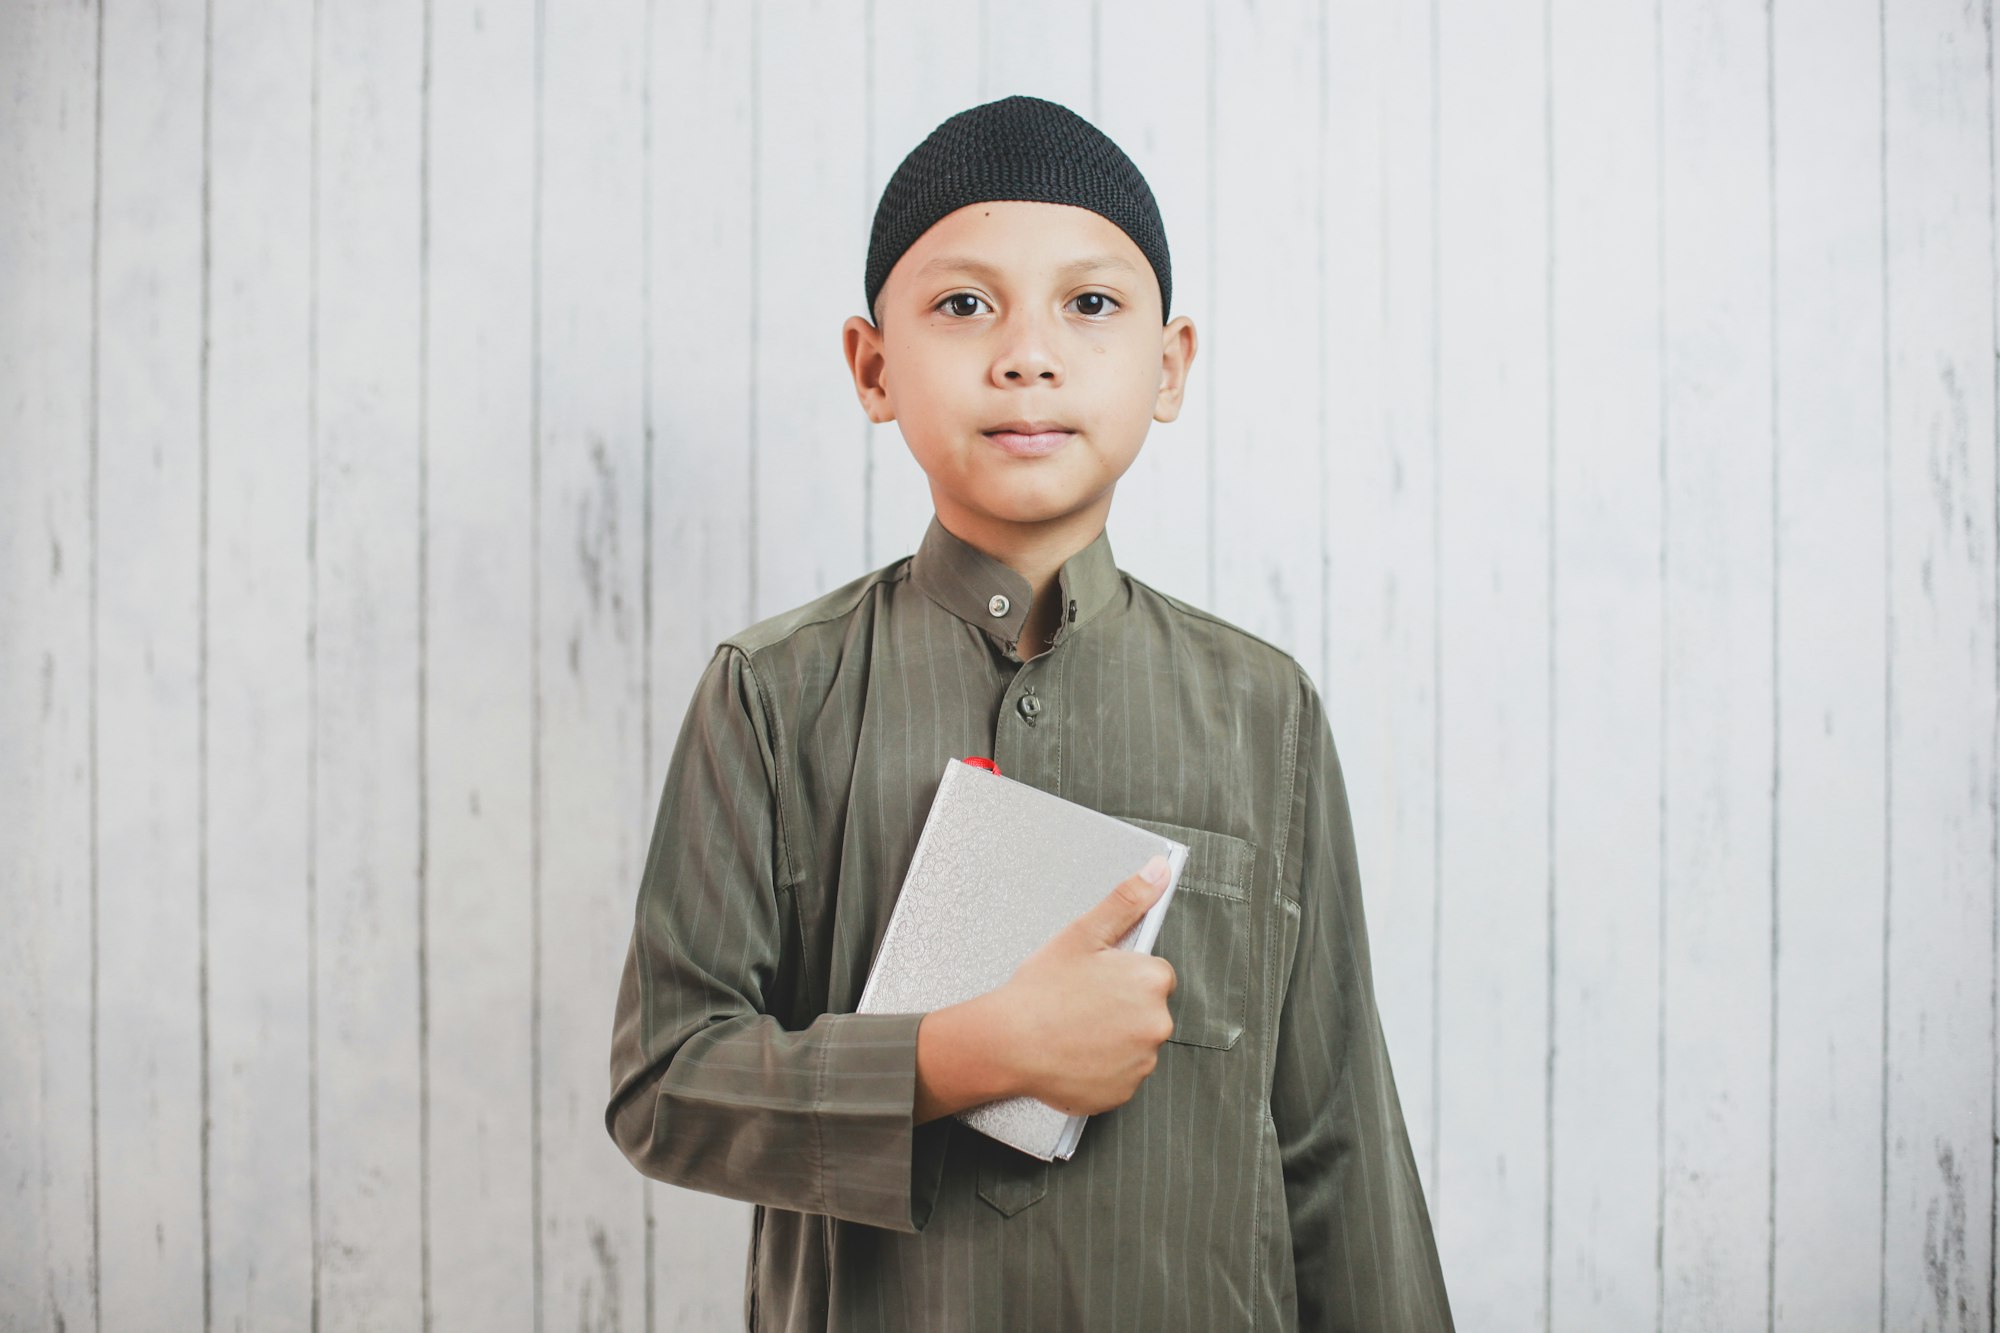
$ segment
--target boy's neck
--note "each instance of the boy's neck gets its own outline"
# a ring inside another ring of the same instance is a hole
[[[1091,544],[1104,529],[1112,497],[1107,493],[1099,502],[1055,519],[1030,525],[994,519],[952,506],[936,505],[938,521],[955,536],[1005,564],[1026,579],[1032,589],[1030,609],[1015,650],[1024,661],[1041,654],[1059,626],[1062,608],[1056,595],[1059,570],[1068,559]]]

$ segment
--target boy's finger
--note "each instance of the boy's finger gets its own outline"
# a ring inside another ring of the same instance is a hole
[[[1076,919],[1069,929],[1093,947],[1114,945],[1144,914],[1160,896],[1167,879],[1167,861],[1164,855],[1155,855],[1140,872],[1118,883],[1104,899]],[[1156,883],[1147,877],[1149,872],[1156,872],[1159,878]]]

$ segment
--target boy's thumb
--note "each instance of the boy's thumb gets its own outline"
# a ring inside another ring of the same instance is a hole
[[[1159,897],[1167,881],[1168,865],[1166,856],[1155,854],[1141,871],[1118,883],[1107,896],[1073,922],[1069,930],[1094,947],[1112,946],[1132,928]],[[1157,873],[1157,881],[1149,878]]]

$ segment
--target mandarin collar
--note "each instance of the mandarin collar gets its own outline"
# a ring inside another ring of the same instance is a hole
[[[1027,579],[1002,561],[954,534],[934,514],[911,562],[911,579],[944,609],[992,635],[1013,651],[1028,617],[1032,590]],[[1054,635],[1055,644],[1110,605],[1124,582],[1114,560],[1107,529],[1103,530],[1085,547],[1071,555],[1058,569],[1055,594],[1069,607]]]

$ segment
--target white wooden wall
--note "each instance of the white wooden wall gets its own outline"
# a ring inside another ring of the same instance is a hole
[[[1461,1329],[1988,1329],[1994,1324],[1996,833],[1995,113],[1992,0],[1544,0],[727,3],[491,0],[0,2],[0,1323],[9,1329],[724,1328],[738,1324],[747,1206],[643,1182],[601,1127],[612,998],[662,771],[696,673],[719,637],[914,549],[929,499],[895,429],[865,423],[838,355],[880,187],[903,153],[948,113],[1017,90],[1064,100],[1119,139],[1154,183],[1200,347],[1184,419],[1156,428],[1111,517],[1123,564],[1298,654],[1327,693],[1355,804],[1381,1000]]]

